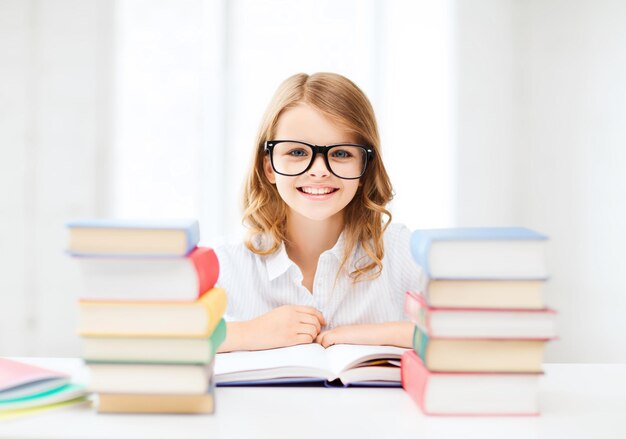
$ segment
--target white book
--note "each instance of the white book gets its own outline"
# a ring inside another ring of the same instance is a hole
[[[520,309],[516,310],[506,309],[474,309],[452,308],[436,308],[428,306],[423,296],[416,292],[408,291],[405,297],[405,315],[431,337],[449,338],[526,339],[552,339],[556,337],[556,312],[550,309]]]
[[[213,367],[213,363],[206,365],[177,365],[155,364],[129,364],[87,363],[90,376],[89,390],[98,393],[147,394],[206,394],[209,390]]]
[[[399,385],[400,381],[399,359],[407,349],[391,346],[374,346],[339,344],[324,348],[316,343],[312,343],[268,350],[222,353],[216,354],[215,371],[215,383],[220,385],[262,384],[308,382],[329,382],[338,380],[344,385]]]
[[[516,227],[486,227],[482,228],[460,228],[415,230],[411,238],[411,249],[413,257],[431,279],[495,279],[542,280],[548,277],[546,257],[547,237],[537,232],[528,229]]]
[[[83,287],[80,295],[82,300],[131,301],[156,301],[177,302],[194,301],[214,286],[219,274],[219,264],[214,250],[207,247],[197,247],[185,257],[81,257],[74,258],[79,264]]]

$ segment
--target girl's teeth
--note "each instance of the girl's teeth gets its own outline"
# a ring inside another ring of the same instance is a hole
[[[306,193],[316,195],[327,194],[333,191],[329,188],[309,188],[303,187],[302,190]]]

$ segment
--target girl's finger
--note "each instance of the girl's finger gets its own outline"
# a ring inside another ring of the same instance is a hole
[[[307,324],[314,326],[316,330],[316,335],[320,332],[321,328],[321,324],[319,321],[316,317],[309,314],[303,313],[299,313],[299,319],[300,323]]]
[[[326,325],[326,321],[324,317],[320,311],[312,307],[306,306],[296,306],[296,311],[307,314],[315,316],[318,320],[322,326]]]

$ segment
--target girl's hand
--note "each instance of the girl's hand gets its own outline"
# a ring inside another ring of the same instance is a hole
[[[245,323],[247,333],[245,338],[249,341],[247,350],[269,349],[313,342],[320,332],[322,326],[326,324],[325,320],[321,312],[314,308],[306,306],[290,305],[284,305]]]
[[[375,328],[370,328],[374,325],[349,325],[345,326],[340,326],[320,333],[314,342],[321,344],[325,348],[337,344],[356,344],[377,345],[376,338]]]
[[[351,325],[341,326],[320,333],[314,341],[320,344],[325,348],[335,344],[351,344],[374,345],[391,345],[410,348],[412,345],[412,340],[414,325],[409,322],[389,322],[389,323],[358,325]]]

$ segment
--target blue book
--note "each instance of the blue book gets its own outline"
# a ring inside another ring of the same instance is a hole
[[[131,220],[109,219],[88,219],[71,221],[66,224],[69,230],[69,239],[68,252],[74,256],[120,256],[159,257],[186,256],[195,248],[199,241],[199,226],[198,221],[193,219],[175,220]]]
[[[546,279],[548,275],[546,263],[546,247],[548,239],[545,235],[525,228],[513,227],[458,228],[415,230],[411,237],[411,250],[414,260],[421,265],[430,279],[517,279],[521,280]]]

